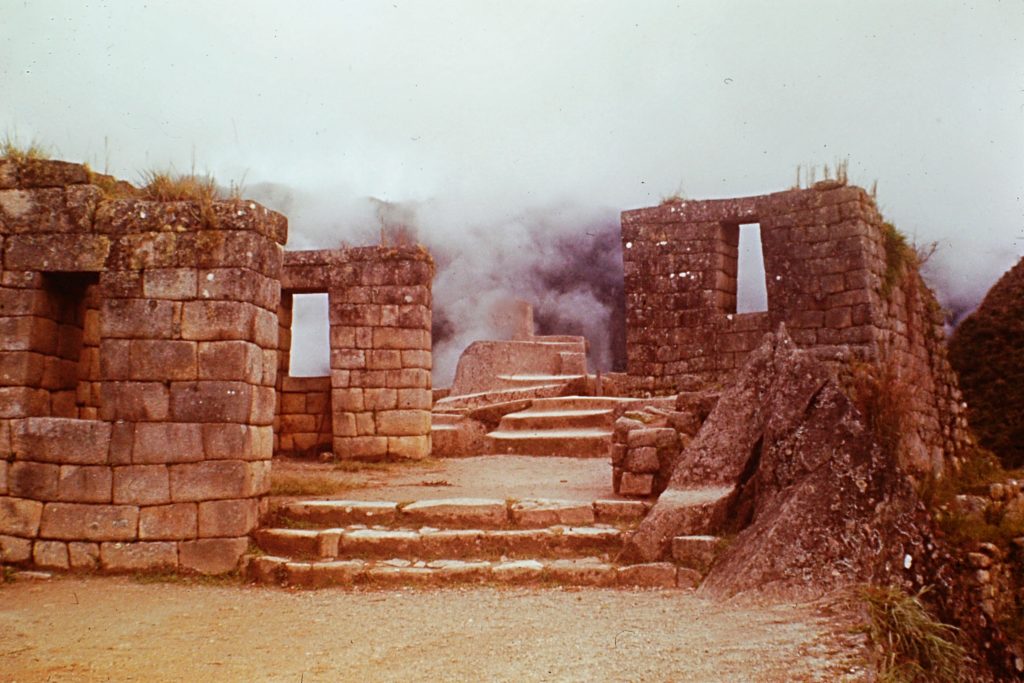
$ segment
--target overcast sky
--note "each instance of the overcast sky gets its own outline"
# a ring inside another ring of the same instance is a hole
[[[206,2],[51,2],[0,0],[0,133],[45,143],[59,157],[86,162],[133,181],[151,168],[194,169],[256,188],[271,182],[291,219],[292,247],[331,246],[372,235],[374,217],[361,198],[424,203],[419,226],[427,242],[456,244],[481,231],[529,232],[517,217],[555,205],[598,222],[678,192],[692,199],[766,193],[792,186],[797,166],[849,159],[851,181],[868,187],[876,180],[882,213],[917,240],[941,242],[930,274],[947,305],[971,305],[1024,251],[1024,1],[854,2],[514,1]],[[588,223],[567,221],[559,235]]]

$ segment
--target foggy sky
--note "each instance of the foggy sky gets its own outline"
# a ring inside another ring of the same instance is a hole
[[[169,167],[213,173],[222,184],[241,183],[290,217],[291,248],[330,247],[373,239],[379,221],[369,197],[413,206],[421,238],[452,266],[435,284],[435,303],[472,320],[476,306],[465,298],[467,286],[483,300],[507,294],[548,296],[522,278],[559,262],[551,244],[579,242],[614,227],[618,211],[657,203],[675,192],[694,199],[766,193],[793,185],[797,166],[849,160],[851,182],[869,187],[877,179],[880,209],[915,240],[941,243],[926,272],[945,305],[968,310],[1024,251],[1024,3],[993,0],[977,2],[610,2],[490,2],[481,0],[420,2],[44,2],[0,0],[0,133],[45,143],[57,155],[136,181],[143,170]],[[580,319],[602,315],[590,289],[563,288],[548,307],[571,305]]]

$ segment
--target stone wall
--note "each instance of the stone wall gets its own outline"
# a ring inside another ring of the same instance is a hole
[[[910,248],[899,244],[895,231],[883,221],[872,198],[863,189],[828,180],[813,187],[739,199],[669,202],[660,206],[622,212],[622,228],[627,318],[627,363],[633,395],[667,394],[726,383],[767,332],[784,323],[792,339],[846,375],[858,361],[895,369],[908,412],[905,451],[914,471],[922,473],[942,467],[943,454],[956,453],[968,440],[955,378],[946,360],[938,305],[918,274]],[[760,223],[769,310],[763,313],[736,313],[738,245],[741,224]]]
[[[157,201],[107,197],[83,166],[50,161],[0,162],[0,494],[0,560],[44,566],[117,570],[181,568],[214,573],[234,568],[258,519],[260,500],[268,491],[273,438],[280,274],[287,224],[284,217],[249,201]]]
[[[287,293],[327,292],[329,301],[332,431],[335,457],[365,459],[425,458],[431,453],[431,321],[433,262],[428,252],[419,246],[365,247],[319,251],[287,252],[281,288]]]

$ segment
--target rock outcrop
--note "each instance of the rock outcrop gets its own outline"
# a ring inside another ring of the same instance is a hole
[[[625,556],[649,561],[664,556],[687,510],[674,504],[685,490],[711,486],[732,486],[733,492],[722,530],[737,535],[713,564],[703,589],[730,594],[757,588],[762,591],[815,594],[856,581],[881,581],[912,566],[919,539],[914,519],[918,503],[914,487],[899,469],[895,454],[885,452],[872,436],[856,408],[821,363],[795,346],[783,327],[775,334],[769,334],[751,356],[732,387],[726,390],[691,445],[683,453],[666,491],[626,546]]]

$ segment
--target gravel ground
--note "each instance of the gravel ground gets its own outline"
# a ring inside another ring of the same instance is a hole
[[[849,626],[806,605],[713,602],[688,592],[485,588],[358,592],[338,590],[298,591],[177,580],[140,582],[128,577],[56,577],[47,581],[17,581],[0,585],[0,681],[14,681],[402,681],[820,681],[865,680],[856,640],[844,634]]]

